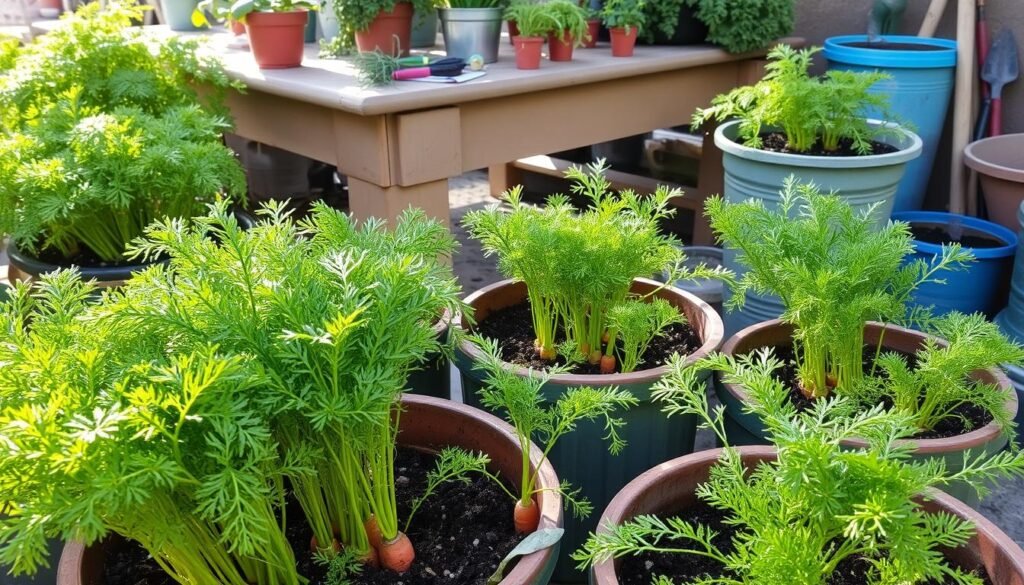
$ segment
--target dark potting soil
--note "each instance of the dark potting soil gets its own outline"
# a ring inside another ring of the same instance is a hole
[[[842,46],[880,50],[897,51],[908,51],[929,52],[949,50],[947,47],[920,43],[896,43],[881,41],[876,42],[866,41],[850,42],[842,43]]]
[[[789,154],[811,156],[848,157],[864,156],[853,148],[851,139],[841,139],[837,150],[831,151],[825,149],[820,140],[807,152],[795,152],[789,149],[788,141],[784,133],[778,132],[761,133],[762,150]],[[871,141],[872,150],[870,154],[875,155],[887,154],[900,150],[889,144],[876,141]]]
[[[938,245],[954,243],[958,243],[967,248],[979,248],[977,249],[1004,247],[1007,243],[986,233],[962,225],[958,237],[954,236],[947,225],[918,222],[911,222],[910,229],[913,239],[917,241]]]
[[[525,302],[494,311],[476,325],[476,333],[499,341],[502,360],[520,366],[543,370],[551,367],[552,363],[540,359],[534,346],[536,336],[533,328],[529,302]],[[655,338],[643,355],[638,369],[649,369],[663,365],[674,352],[685,356],[699,349],[702,343],[695,330],[687,324],[674,324],[666,329],[663,335]],[[574,374],[600,374],[600,366],[588,363],[574,364],[570,372]],[[563,366],[567,361],[560,355],[555,363]],[[556,337],[559,342],[565,337],[559,331]]]
[[[121,260],[113,262],[104,261],[90,249],[86,247],[81,247],[78,253],[69,259],[65,257],[55,250],[49,249],[42,249],[38,254],[37,259],[45,263],[63,267],[72,265],[85,268],[112,268],[139,264],[139,260]]]
[[[623,557],[616,572],[620,585],[651,585],[655,576],[667,576],[677,583],[688,583],[703,577],[728,577],[725,568],[717,561],[700,555],[645,552],[639,555]],[[738,531],[737,527],[726,523],[726,513],[699,500],[698,502],[675,515],[657,515],[664,519],[679,518],[693,524],[703,525],[717,533],[712,542],[721,552],[728,554],[733,551],[732,540]],[[857,556],[849,558],[840,563],[828,581],[828,585],[864,585],[868,567],[866,558]],[[942,582],[931,581],[923,585],[954,585],[954,581],[950,579]],[[675,545],[681,548],[693,545],[688,541],[678,541]],[[950,560],[950,566],[964,570],[969,570]],[[992,585],[986,574],[981,576],[985,585]],[[663,541],[662,545],[673,546],[673,541]]]
[[[349,578],[353,584],[372,585],[483,585],[501,561],[523,538],[514,532],[512,517],[513,501],[489,479],[477,477],[468,484],[449,482],[440,486],[418,511],[407,534],[414,544],[416,557],[410,570],[400,575],[390,571],[365,567],[359,576]],[[108,585],[174,585],[174,583],[137,543],[131,542],[116,548],[106,559],[103,584]],[[395,458],[398,515],[403,523],[415,498],[422,494],[427,482],[427,474],[435,468],[436,455],[400,447]],[[309,585],[324,585],[326,567],[315,564],[309,548],[313,530],[302,520],[301,508],[291,499],[287,510],[288,526],[286,535],[295,553],[299,573],[309,579]]]
[[[934,428],[914,435],[918,439],[930,439],[954,437],[984,426],[992,421],[992,416],[986,409],[973,405],[961,405],[953,411],[952,416],[947,417]],[[775,373],[790,389],[790,401],[801,411],[812,408],[814,402],[803,395],[799,387],[798,370],[792,345],[774,346],[774,355],[784,363]],[[875,346],[865,345],[863,355],[864,373],[871,373],[874,355],[876,350]],[[914,355],[902,354],[912,370],[915,366]],[[892,404],[884,404],[888,407]]]

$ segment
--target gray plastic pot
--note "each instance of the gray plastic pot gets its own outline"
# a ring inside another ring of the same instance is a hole
[[[626,424],[620,435],[629,443],[617,457],[608,453],[603,438],[606,434],[603,425],[593,422],[583,422],[571,433],[561,438],[548,455],[561,477],[578,487],[598,510],[606,506],[616,492],[638,474],[660,463],[693,451],[697,420],[691,417],[674,417],[670,420],[650,398],[651,387],[667,373],[667,367],[660,366],[625,374],[599,375],[577,375],[567,374],[554,376],[543,389],[545,400],[554,401],[567,390],[583,386],[616,386],[631,393],[641,403],[622,414]],[[722,339],[721,319],[708,304],[691,294],[672,287],[664,287],[656,295],[667,300],[684,312],[690,325],[697,331],[703,345],[686,359],[691,363],[717,349]],[[526,285],[506,279],[482,289],[466,298],[466,303],[473,309],[475,319],[479,322],[498,309],[516,305],[526,300]],[[455,348],[454,360],[461,373],[464,401],[471,406],[482,407],[477,393],[482,385],[483,374],[473,368],[481,353],[474,344],[464,341]],[[562,548],[567,551],[576,550],[597,526],[597,515],[581,521],[567,514]],[[560,559],[553,578],[556,583],[583,583],[585,578],[567,555]],[[644,295],[662,284],[646,279],[636,279],[632,291]],[[470,324],[462,316],[453,320],[452,327],[467,331]],[[531,373],[528,369],[507,363],[508,368],[524,377]]]
[[[435,8],[427,11],[416,11],[414,14],[411,35],[411,48],[431,48],[435,46],[438,29],[438,16]]]
[[[406,386],[409,393],[445,399],[449,399],[451,382],[450,363],[446,353],[438,352],[426,356],[416,369],[410,372]],[[433,328],[436,337],[442,344],[447,342],[449,330],[450,315],[447,311],[444,316],[435,323]]]
[[[165,22],[172,31],[177,31],[182,32],[199,30],[193,24],[191,18],[198,4],[198,0],[160,0],[160,5]]]
[[[1009,443],[1006,436],[994,421],[982,427],[955,437],[914,440],[915,448],[913,456],[919,458],[942,457],[950,471],[962,469],[964,462],[963,452],[969,451],[975,456],[985,453],[992,455],[1002,450]],[[770,444],[760,419],[755,415],[745,411],[744,404],[750,400],[743,386],[724,382],[717,374],[714,381],[714,391],[726,409],[726,428],[729,442],[732,446]],[[721,349],[723,353],[733,356],[748,354],[760,348],[792,344],[793,327],[778,320],[772,320],[747,328],[728,339]],[[913,354],[920,350],[928,336],[921,332],[896,326],[871,322],[865,327],[864,343],[874,346],[882,336],[884,349]],[[975,371],[971,377],[985,383],[997,385],[1007,390],[1009,395],[1006,405],[1011,417],[1016,415],[1018,408],[1017,398],[1009,379],[998,368]],[[949,485],[945,491],[972,505],[979,503],[976,494],[967,485]],[[865,446],[864,441],[846,441],[843,445],[853,448]]]
[[[467,60],[474,55],[482,56],[486,64],[498,61],[498,49],[500,40],[503,8],[498,8],[439,8],[438,10],[446,52],[449,57],[459,57]]]
[[[723,152],[724,182],[724,198],[730,202],[741,202],[751,198],[762,200],[769,209],[777,207],[784,182],[791,174],[803,182],[815,183],[825,192],[835,191],[854,208],[861,210],[877,204],[875,218],[880,226],[887,222],[893,207],[895,194],[908,162],[920,156],[923,142],[916,134],[900,128],[900,135],[879,140],[900,149],[890,154],[843,157],[810,156],[773,152],[744,146],[737,141],[739,120],[720,125],[715,132],[715,143]],[[724,318],[726,334],[732,334],[753,324],[778,317],[783,311],[781,302],[774,296],[748,294],[743,310],[727,312]],[[745,269],[735,261],[735,252],[725,249],[724,266],[741,274]],[[730,291],[726,290],[725,301],[730,297]],[[881,122],[871,121],[877,127]]]

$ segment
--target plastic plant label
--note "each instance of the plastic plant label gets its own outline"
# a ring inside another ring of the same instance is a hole
[[[506,567],[511,561],[520,556],[525,556],[552,546],[560,540],[564,533],[564,529],[560,528],[549,528],[536,531],[525,538],[501,561],[496,571],[487,581],[487,585],[498,585],[503,578]]]

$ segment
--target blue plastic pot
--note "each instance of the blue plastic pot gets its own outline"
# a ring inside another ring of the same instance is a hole
[[[992,248],[965,248],[973,253],[976,260],[968,265],[966,270],[946,271],[935,276],[945,280],[946,284],[926,283],[916,289],[910,303],[919,306],[933,306],[936,316],[955,311],[967,313],[980,312],[992,317],[1002,306],[1011,267],[1012,258],[1018,246],[1018,237],[1011,230],[991,222],[972,217],[942,212],[903,212],[892,214],[892,219],[912,224],[944,227],[958,223],[972,231],[1001,241],[1004,245]],[[920,258],[930,262],[941,253],[941,245],[914,240],[915,253],[913,258]]]
[[[922,208],[936,151],[939,144],[953,87],[956,64],[956,42],[952,40],[903,36],[884,36],[878,44],[879,48],[870,48],[850,45],[869,41],[867,35],[850,35],[829,38],[825,41],[824,55],[828,62],[828,68],[855,71],[882,71],[892,77],[876,84],[871,91],[890,95],[893,113],[901,124],[909,123],[923,141],[922,157],[908,164],[906,173],[897,190],[894,211],[916,211]],[[885,49],[883,43],[890,45],[911,45],[933,47],[937,50],[917,50]],[[870,111],[865,114],[870,117],[880,117],[878,112]]]
[[[199,0],[161,0],[162,15],[167,24],[172,31],[179,31],[181,32],[199,30],[192,23],[191,17],[198,4]]]

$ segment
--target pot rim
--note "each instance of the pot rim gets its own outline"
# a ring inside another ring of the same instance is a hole
[[[829,61],[853,65],[899,69],[937,69],[952,68],[956,67],[957,45],[955,40],[948,39],[919,37],[910,35],[880,35],[879,40],[883,43],[904,44],[933,47],[938,50],[920,51],[893,49],[881,49],[869,47],[853,47],[848,44],[871,42],[869,35],[841,35],[827,38],[824,43],[823,56]]]
[[[446,411],[447,416],[462,416],[492,428],[512,445],[518,448],[519,443],[513,428],[509,424],[495,416],[460,403],[427,396],[402,394],[403,407],[409,406]],[[531,582],[530,577],[541,573],[553,554],[557,544],[521,557],[517,563],[505,576],[500,583],[508,585]],[[81,541],[71,541],[65,544],[59,561],[56,583],[63,585],[83,585],[80,578],[82,564],[87,547]],[[538,529],[557,528],[561,526],[563,515],[561,495],[554,491],[546,491],[540,501],[540,518]],[[551,462],[545,459],[537,474],[537,487],[558,486],[559,480]],[[531,462],[535,469],[544,452],[531,441]]]
[[[653,368],[638,370],[628,373],[602,374],[562,374],[551,376],[549,383],[573,386],[604,386],[638,384],[650,384],[664,377],[669,372],[667,364]],[[693,306],[705,315],[705,320],[701,346],[685,358],[685,363],[691,364],[711,353],[720,346],[724,337],[724,325],[718,313],[707,303],[691,293],[667,284],[662,289],[682,298],[683,302]],[[464,300],[467,305],[474,308],[474,302],[499,289],[522,282],[514,279],[505,279],[475,291]],[[467,339],[461,339],[458,349],[473,361],[478,363],[482,358],[482,352],[478,347]],[[503,361],[504,366],[518,376],[529,377],[531,369]],[[464,326],[464,314],[460,313],[451,320],[452,327],[457,328],[463,333],[469,333]],[[662,287],[663,283],[648,278],[636,278],[633,282]]]
[[[997,564],[991,548],[1002,550],[1004,559],[1015,571],[1017,575],[1024,576],[1024,550],[1004,532],[980,513],[957,499],[935,488],[929,488],[921,505],[927,511],[944,510],[969,521],[975,526],[975,536],[964,548],[972,547],[978,549],[979,555],[984,557],[982,567],[991,574]],[[632,517],[626,518],[626,511],[655,484],[663,483],[686,468],[710,466],[720,458],[723,448],[715,448],[679,457],[652,468],[634,479],[618,492],[603,512],[598,524],[598,532],[606,532],[608,523],[618,524]],[[596,585],[618,585],[614,559],[594,564],[592,571],[592,582]],[[767,461],[776,459],[776,448],[772,446],[736,446],[743,460]],[[998,563],[999,568],[1006,568],[1004,564]]]
[[[796,167],[827,168],[836,169],[875,168],[903,164],[919,157],[923,147],[922,139],[915,133],[903,127],[891,123],[903,136],[903,140],[897,141],[890,137],[879,141],[898,148],[897,152],[859,156],[834,157],[783,153],[763,150],[745,146],[725,135],[740,124],[740,120],[731,120],[720,125],[715,129],[714,139],[715,145],[725,153],[744,159],[770,164]],[[884,122],[868,118],[869,124],[877,126]]]
[[[1024,183],[1024,168],[1014,168],[991,162],[984,157],[980,151],[986,147],[990,146],[995,149],[1020,149],[1024,144],[1024,132],[1014,134],[1006,134],[986,138],[969,143],[964,150],[964,162],[970,168],[984,175],[1017,183]]]
[[[1002,241],[1005,245],[991,248],[975,248],[964,246],[962,248],[971,250],[977,259],[998,259],[1013,256],[1018,245],[1018,236],[1011,230],[1001,225],[975,217],[945,212],[929,211],[907,211],[891,213],[890,219],[903,221],[909,224],[926,223],[945,225],[952,224],[954,219],[965,226],[993,237]],[[942,254],[942,245],[935,244],[914,239],[913,244],[916,251],[932,254]]]
[[[452,21],[503,20],[503,9],[499,7],[487,7],[485,8],[436,8],[441,19]]]
[[[914,444],[914,455],[937,455],[964,451],[982,446],[995,440],[1003,433],[994,420],[984,426],[966,433],[950,437],[926,439],[900,439],[897,444]],[[738,332],[728,339],[722,347],[721,352],[730,355],[735,355],[737,346],[748,337],[769,329],[781,327],[792,328],[778,318],[752,325]],[[1009,394],[1006,405],[1012,419],[1018,407],[1018,399],[1010,381],[1002,370],[997,367],[983,370],[994,378],[998,386]],[[867,327],[874,327],[924,338],[942,339],[918,331],[891,324],[869,321]],[[722,381],[721,385],[738,401],[749,402],[751,397],[738,385]],[[849,439],[841,442],[845,445],[857,448],[867,447],[867,441],[860,439]]]

